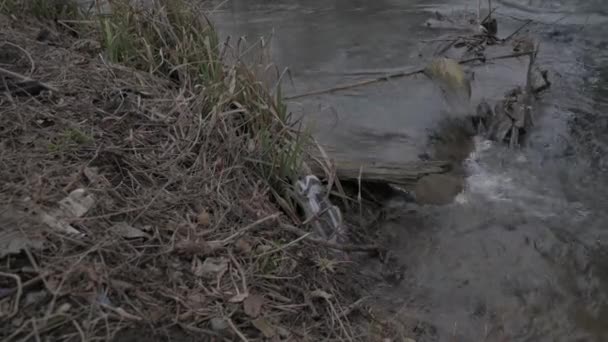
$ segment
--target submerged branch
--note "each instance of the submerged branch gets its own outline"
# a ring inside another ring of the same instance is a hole
[[[423,74],[426,68],[422,67],[414,70],[400,71],[374,78],[328,88],[313,91],[305,93],[285,97],[286,100],[292,100],[300,98],[330,93],[342,90],[346,90],[381,82],[397,78],[413,76],[419,74]],[[525,52],[520,52],[492,57],[475,57],[458,61],[459,64],[468,64],[477,61],[486,62],[504,59],[516,58],[529,55],[534,52],[527,51]]]

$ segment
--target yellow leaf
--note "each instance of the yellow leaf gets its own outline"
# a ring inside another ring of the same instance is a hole
[[[453,91],[464,90],[468,92],[470,97],[470,84],[461,65],[455,60],[447,58],[437,58],[430,63],[425,69],[425,74],[429,76],[432,79],[440,82],[447,86],[449,90]]]

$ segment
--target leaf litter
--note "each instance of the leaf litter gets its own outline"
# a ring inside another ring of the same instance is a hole
[[[292,134],[278,115],[281,105],[255,81],[254,76],[241,65],[223,70],[221,63],[204,61],[210,79],[204,85],[195,81],[202,67],[177,66],[170,77],[157,71],[109,62],[107,51],[100,54],[98,43],[85,50],[79,42],[94,38],[79,32],[89,22],[61,25],[29,17],[5,16],[0,21],[0,41],[12,42],[27,52],[35,68],[23,58],[1,62],[11,73],[24,74],[45,87],[34,95],[0,93],[0,175],[1,261],[0,271],[12,276],[0,279],[2,313],[16,309],[10,325],[0,325],[1,340],[105,340],[109,330],[117,338],[134,330],[153,337],[166,333],[216,337],[219,329],[254,342],[277,337],[289,341],[349,341],[355,333],[354,317],[340,317],[334,309],[356,301],[357,294],[345,266],[338,275],[320,271],[313,261],[320,256],[331,258],[331,251],[306,238],[282,250],[256,257],[258,251],[272,251],[295,240],[293,232],[282,229],[281,223],[296,225],[293,213],[282,213],[273,197],[278,183],[261,174],[260,160],[266,160],[268,151],[250,143],[265,141],[254,128],[264,127],[266,137],[284,137]],[[169,18],[162,12],[155,25],[163,25]],[[53,41],[44,41],[43,30],[51,30]],[[123,36],[100,44],[104,50]],[[170,42],[180,32],[169,30]],[[289,141],[275,139],[268,147]],[[165,58],[170,59],[175,50],[166,50]],[[238,108],[238,115],[223,115]],[[0,75],[0,83],[11,79]],[[310,296],[323,298],[312,303]]]

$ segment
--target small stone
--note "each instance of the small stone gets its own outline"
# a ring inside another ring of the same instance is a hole
[[[211,329],[217,332],[222,332],[226,331],[229,327],[229,326],[228,322],[224,319],[219,317],[215,317],[210,320],[210,323]]]
[[[432,174],[434,175],[429,175],[422,178],[418,181],[415,187],[415,193],[417,204],[443,205],[451,203],[458,194],[463,191],[463,180],[455,176],[443,174]]]

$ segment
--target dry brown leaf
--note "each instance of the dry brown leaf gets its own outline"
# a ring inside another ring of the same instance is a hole
[[[242,254],[247,254],[251,253],[252,249],[252,246],[246,239],[243,238],[239,239],[235,242],[236,251]]]
[[[197,217],[197,223],[202,226],[209,226],[210,224],[210,214],[205,210],[206,211],[202,211]]]
[[[255,318],[259,316],[261,312],[263,304],[264,304],[264,299],[262,296],[258,295],[250,295],[249,297],[245,299],[244,304],[243,302],[244,311],[247,315],[253,318]]]
[[[264,318],[258,318],[254,320],[253,319],[252,324],[267,338],[273,338],[276,334],[276,329]]]

